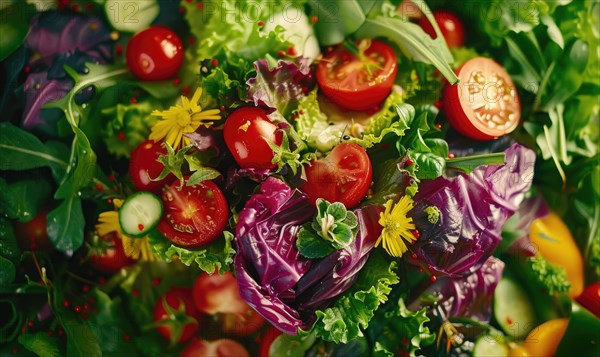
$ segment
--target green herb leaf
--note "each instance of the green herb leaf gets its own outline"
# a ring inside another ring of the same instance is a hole
[[[191,155],[185,155],[185,159],[188,163],[189,168],[193,173],[188,179],[186,183],[187,186],[191,186],[206,180],[212,180],[222,175],[218,170],[211,167],[203,166],[199,159],[195,156]]]
[[[61,204],[50,212],[47,217],[47,230],[50,240],[59,251],[72,255],[83,243],[84,233],[85,219],[82,208],[81,199],[75,196],[69,196],[63,200]]]
[[[335,250],[329,242],[323,239],[319,236],[312,230],[302,227],[298,232],[296,242],[296,246],[301,255],[307,258],[312,259],[321,258],[326,256],[330,254],[335,251]]]
[[[482,165],[505,164],[505,153],[492,153],[494,154],[476,155],[456,158],[446,159],[446,167],[452,169],[468,174],[472,172],[477,167]]]
[[[18,342],[24,346],[28,350],[34,353],[39,356],[59,357],[64,355],[64,351],[62,353],[59,345],[59,341],[55,336],[54,338],[49,336],[48,333],[42,332],[36,333],[27,333],[19,335]]]

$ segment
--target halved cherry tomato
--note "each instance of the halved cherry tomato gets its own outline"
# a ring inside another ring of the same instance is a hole
[[[213,341],[194,339],[182,352],[181,356],[184,357],[249,357],[250,355],[244,346],[234,340],[228,339],[220,339]]]
[[[163,193],[162,200],[164,207],[164,216],[157,226],[158,230],[167,238],[177,245],[185,247],[197,247],[213,242],[223,231],[228,221],[228,204],[221,190],[211,181],[204,181],[192,186],[184,185],[180,191],[179,186],[179,180],[175,180]]]
[[[447,11],[434,11],[432,14],[439,27],[442,34],[449,48],[462,47],[464,43],[464,27],[460,19],[452,13]],[[425,32],[435,39],[437,37],[434,28],[427,18],[424,16],[419,19],[419,24]]]
[[[519,123],[521,112],[520,100],[515,86],[507,72],[496,62],[488,58],[478,57],[465,62],[458,70],[457,74],[460,80],[459,84],[453,85],[447,84],[444,89],[443,96],[443,107],[449,122],[457,131],[464,135],[477,140],[491,140],[512,132]]]
[[[126,52],[127,64],[132,74],[140,79],[149,81],[164,80],[174,77],[179,70],[183,62],[184,54],[183,46],[181,40],[173,31],[166,27],[160,26],[152,26],[134,35],[129,41],[127,45]]]
[[[276,338],[282,334],[282,332],[276,328],[271,325],[261,337],[259,351],[259,357],[269,357],[270,348]]]
[[[389,94],[394,83],[397,72],[397,60],[394,50],[389,46],[381,41],[365,39],[358,42],[358,54],[353,54],[343,47],[339,47],[326,55],[320,63],[317,70],[317,80],[320,87],[326,97],[343,108],[354,110],[365,110],[372,109],[383,101]]]
[[[167,151],[162,142],[155,142],[151,140],[147,140],[138,145],[131,153],[131,157],[129,163],[129,174],[132,182],[136,190],[141,191],[149,191],[159,195],[164,187],[175,180],[175,176],[171,174],[159,181],[152,181],[151,178],[157,178],[162,171],[164,167],[161,163],[157,161],[159,155],[166,155]]]
[[[114,274],[123,268],[132,265],[136,261],[126,256],[121,239],[117,235],[116,233],[112,233],[100,238],[102,241],[97,251],[95,249],[90,256],[89,262],[95,269],[108,274]]]
[[[237,281],[230,271],[222,275],[216,273],[212,275],[206,274],[201,274],[194,283],[193,292],[194,301],[198,310],[211,315],[219,314],[218,319],[222,326],[222,331],[226,333],[233,334],[237,336],[246,336],[255,332],[265,323],[264,318],[248,305],[245,302],[240,295],[239,288]]]
[[[578,302],[585,308],[591,312],[600,319],[600,282],[595,282],[584,289],[583,293],[576,298],[577,303]]]
[[[583,290],[584,284],[584,276],[583,259],[579,250],[568,228],[559,216],[555,212],[551,212],[547,215],[537,219],[531,223],[529,231],[529,238],[531,243],[540,254],[551,263],[560,266],[564,268],[568,279],[571,284],[571,289],[568,296],[574,297],[579,296]]]
[[[167,293],[157,300],[154,309],[153,316],[153,320],[156,324],[158,332],[168,341],[182,343],[192,338],[199,331],[199,323],[197,319],[198,313],[195,307],[190,289],[178,288],[171,288]]]
[[[227,146],[233,155],[237,163],[244,168],[270,169],[276,166],[272,161],[274,154],[267,141],[279,146],[282,142],[283,136],[282,132],[278,131],[278,127],[268,118],[265,110],[257,107],[244,107],[237,109],[228,116],[224,126],[224,139]]]
[[[358,144],[345,142],[338,145],[325,158],[311,162],[311,165],[305,167],[306,177],[307,182],[299,188],[300,190],[308,195],[309,201],[314,204],[318,198],[323,198],[330,202],[342,202],[347,208],[351,208],[357,205],[367,193],[371,183],[372,177],[372,169],[370,160],[365,150]]]

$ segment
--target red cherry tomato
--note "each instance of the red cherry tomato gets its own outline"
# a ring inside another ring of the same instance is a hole
[[[121,239],[117,235],[116,233],[112,233],[101,238],[107,245],[103,251],[99,246],[99,251],[94,251],[90,256],[89,262],[95,269],[108,274],[114,274],[123,268],[132,265],[136,261],[126,256],[124,250]]]
[[[397,59],[393,49],[385,43],[375,40],[361,40],[358,44],[359,51],[357,55],[353,54],[343,47],[339,47],[325,56],[318,66],[317,73],[317,81],[324,94],[333,102],[344,108],[352,110],[366,110],[371,109],[381,103],[389,94],[394,83],[397,72]]]
[[[193,301],[190,289],[178,288],[171,288],[167,293],[157,300],[154,309],[153,316],[153,320],[157,325],[158,332],[168,341],[182,343],[194,337],[199,329],[199,323],[197,319],[198,314]],[[176,338],[179,333],[179,339],[175,340]]]
[[[184,247],[197,247],[213,242],[223,231],[228,221],[228,204],[221,190],[211,181],[204,181],[192,186],[184,185],[180,191],[179,186],[179,180],[175,180],[163,193],[162,200],[164,207],[164,216],[157,226],[158,230],[167,238],[177,245]]]
[[[270,348],[273,343],[277,337],[279,337],[282,333],[281,331],[272,326],[271,325],[261,337],[259,351],[259,357],[269,357]]]
[[[464,44],[464,40],[465,36],[464,31],[464,27],[460,19],[455,15],[447,11],[434,11],[432,14],[439,27],[442,34],[449,48],[462,47]],[[419,24],[425,32],[435,39],[437,37],[434,28],[427,18],[424,16],[419,19]]]
[[[505,70],[493,60],[481,57],[477,57],[466,62],[456,71],[461,83],[454,85],[446,84],[443,93],[443,107],[449,122],[457,131],[464,135],[477,140],[491,140],[512,132],[519,123],[521,112],[520,102],[516,88],[511,78]]]
[[[216,274],[211,275],[203,274],[198,277],[193,288],[193,293],[194,301],[198,310],[210,315],[219,314],[218,317],[222,325],[222,331],[229,334],[233,334],[237,336],[247,336],[257,331],[264,324],[265,320],[257,312],[247,305],[240,295],[237,281],[231,273],[228,272],[222,275]]]
[[[318,198],[323,198],[330,202],[341,202],[348,208],[352,208],[360,202],[367,193],[371,183],[372,177],[372,167],[368,156],[366,152],[360,145],[353,143],[342,143],[337,146],[323,159],[313,161],[310,166],[305,167],[307,182],[299,188],[300,190],[307,194],[310,202],[314,204]]]
[[[184,357],[250,357],[250,355],[244,346],[234,340],[228,339],[220,339],[213,341],[209,341],[194,339],[190,343],[182,352],[181,356]]]
[[[584,289],[583,293],[575,299],[576,301],[600,319],[600,282],[595,282]]]
[[[229,115],[224,126],[224,139],[227,146],[233,155],[237,163],[243,168],[270,169],[274,168],[276,165],[272,163],[274,153],[267,143],[268,141],[277,145],[281,145],[283,136],[276,125],[267,117],[267,113],[263,109],[255,107],[243,107],[236,110]]]
[[[129,164],[129,175],[134,186],[137,191],[149,191],[159,195],[164,187],[175,180],[175,176],[171,174],[159,181],[152,181],[151,178],[157,178],[162,171],[164,167],[161,163],[157,161],[159,155],[166,155],[167,151],[161,142],[158,143],[151,140],[146,140],[139,145],[131,152],[131,156]]]
[[[47,232],[47,215],[50,211],[50,208],[46,208],[42,210],[32,219],[26,222],[14,222],[14,231],[17,242],[21,250],[26,251],[42,251],[49,252],[55,249],[50,241]]]
[[[183,62],[184,52],[181,40],[173,31],[168,28],[161,26],[152,26],[134,35],[128,42],[126,52],[127,64],[132,74],[142,80],[150,81],[165,80],[174,77],[179,70]]]

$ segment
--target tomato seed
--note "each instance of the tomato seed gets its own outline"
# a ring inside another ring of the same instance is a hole
[[[418,258],[416,253],[412,253],[411,256],[412,259],[416,260]]]
[[[144,229],[144,225],[142,224],[138,224],[138,229],[141,231],[145,230]]]
[[[264,26],[264,22],[263,21],[259,21],[257,24],[258,27],[263,27]]]
[[[448,158],[453,158],[456,156],[454,154],[450,153],[448,154]]]
[[[407,160],[406,161],[406,166],[410,166],[413,165],[414,162],[410,159],[409,159]]]
[[[430,279],[432,281],[430,282],[435,282],[437,279],[438,278],[434,275],[432,275]]]
[[[218,59],[214,58],[215,59],[212,59],[211,63],[212,67],[217,67],[218,65]]]
[[[318,19],[318,16],[314,15],[310,17],[310,22],[313,24],[317,23]]]
[[[204,6],[202,2],[198,2],[196,6],[197,10],[202,10]]]
[[[507,316],[506,321],[509,325],[512,325],[513,324],[513,320],[509,317],[508,318]]]

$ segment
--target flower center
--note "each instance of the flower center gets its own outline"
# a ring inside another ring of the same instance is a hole
[[[189,113],[185,112],[182,112],[178,114],[177,119],[177,124],[182,128],[187,126],[190,125],[191,121],[191,117]]]

